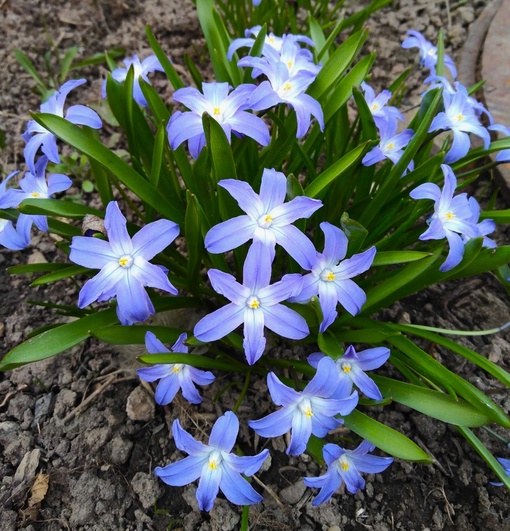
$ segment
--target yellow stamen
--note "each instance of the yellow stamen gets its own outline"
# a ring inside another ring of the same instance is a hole
[[[213,115],[215,116],[219,116],[221,115],[221,111],[219,107],[217,107],[217,106],[213,108]]]
[[[258,309],[260,306],[260,302],[257,297],[253,296],[247,300],[247,306],[252,309]]]
[[[373,103],[371,109],[373,111],[377,110],[378,108],[379,110],[379,105],[377,103]]]
[[[326,275],[326,280],[329,281],[333,281],[335,280],[335,276],[334,273],[330,272]]]
[[[313,415],[313,411],[312,413],[311,407],[307,407],[303,412],[307,417],[311,418]]]
[[[459,121],[459,122],[463,120],[466,117],[461,113],[460,112],[457,116],[457,121]]]
[[[342,365],[342,369],[345,373],[349,373],[351,372],[351,368],[350,364],[346,363],[343,363]]]
[[[39,198],[41,194],[38,192],[34,192],[36,191],[32,192],[31,193],[30,195],[35,198]]]
[[[264,218],[264,222],[267,223],[271,223],[273,220],[272,216],[268,214]]]
[[[389,142],[391,143],[387,144],[386,148],[390,150],[395,148],[395,146],[393,142]]]
[[[174,366],[172,370],[173,373],[177,373],[181,371],[182,366],[177,364],[175,365]]]
[[[450,211],[445,214],[445,218],[448,220],[451,220],[455,218],[455,214],[452,212]]]
[[[293,67],[294,63],[292,60],[288,60],[290,61],[287,61],[287,65],[290,70]]]
[[[118,263],[121,267],[126,268],[131,266],[132,264],[132,260],[131,256],[121,256],[123,257],[119,258]]]
[[[342,462],[341,464],[341,468],[345,471],[347,471],[349,468],[349,464],[346,462]]]
[[[287,91],[291,90],[292,86],[292,84],[288,82],[283,86],[283,90],[286,91]]]
[[[217,469],[217,464],[215,460],[211,460],[208,464],[208,465],[211,470],[213,470]]]

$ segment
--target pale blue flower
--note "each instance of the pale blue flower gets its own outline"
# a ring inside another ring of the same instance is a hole
[[[64,105],[66,98],[70,91],[79,86],[87,82],[84,78],[79,80],[71,80],[63,84],[59,90],[49,97],[47,101],[40,106],[40,112],[52,114],[62,117],[74,124],[88,126],[95,129],[101,128],[102,124],[101,120],[96,112],[89,108],[83,105],[76,105],[69,107],[64,117]],[[56,163],[60,161],[55,135],[39,124],[34,120],[30,120],[27,125],[27,131],[22,135],[27,144],[24,150],[25,161],[31,174],[35,174],[35,156],[39,147],[51,162]]]
[[[396,125],[398,120],[405,120],[402,114],[396,107],[387,105],[393,94],[388,90],[383,90],[376,96],[372,87],[365,82],[362,81],[361,88],[364,92],[364,97],[375,122],[375,123],[379,130],[383,124],[390,121],[395,124],[394,130],[396,130]]]
[[[485,150],[489,147],[490,141],[490,135],[486,128],[481,125],[478,115],[479,109],[475,109],[466,88],[462,85],[456,85],[457,91],[453,94],[447,91],[443,92],[444,112],[440,112],[433,120],[429,128],[429,132],[445,130],[451,130],[453,134],[453,141],[451,146],[445,157],[445,162],[449,164],[458,160],[466,155],[470,148],[470,143],[469,132],[483,138]]]
[[[155,474],[168,485],[178,487],[187,485],[200,478],[196,495],[200,510],[209,511],[213,508],[214,502],[220,489],[230,502],[239,505],[249,505],[259,503],[263,499],[242,475],[251,476],[258,471],[270,453],[267,449],[254,456],[239,456],[231,452],[236,440],[239,429],[239,422],[234,412],[227,412],[215,422],[207,445],[196,440],[182,428],[178,420],[173,420],[172,431],[175,443],[178,449],[189,454],[186,458],[163,467],[156,467]]]
[[[498,152],[495,159],[498,162],[506,162],[504,163],[510,162],[510,148],[504,149]],[[506,137],[510,136],[510,128],[505,127],[501,124],[493,124],[487,129],[502,132]]]
[[[177,111],[173,114],[167,126],[168,139],[171,147],[175,149],[183,142],[188,140],[188,145],[191,156],[196,159],[205,145],[206,140],[203,128],[202,115],[206,113],[217,121],[221,126],[230,143],[231,133],[248,136],[264,146],[269,145],[270,137],[268,128],[262,119],[247,111],[250,107],[248,101],[256,85],[248,84],[241,84],[229,94],[230,86],[226,83],[202,83],[203,93],[192,87],[178,89],[173,96],[174,101],[180,102],[191,110],[184,112]]]
[[[179,389],[182,389],[182,394],[185,399],[194,404],[198,404],[202,402],[202,398],[193,384],[203,385],[207,385],[213,382],[215,378],[213,374],[209,371],[204,371],[183,363],[178,363],[174,364],[169,363],[165,364],[159,364],[149,367],[145,367],[137,370],[138,376],[143,380],[149,382],[160,380],[156,388],[155,395],[155,400],[158,405],[168,405],[174,398]],[[186,333],[181,334],[175,343],[169,351],[158,338],[151,332],[146,332],[145,341],[147,351],[152,354],[160,354],[165,352],[188,353],[188,348],[183,342],[188,338]]]
[[[314,296],[318,296],[319,301],[323,315],[323,320],[320,326],[320,331],[324,332],[338,316],[336,309],[338,302],[352,315],[358,314],[366,300],[366,293],[350,279],[368,270],[372,263],[376,253],[376,248],[372,247],[362,253],[353,255],[350,259],[345,259],[348,245],[348,239],[342,230],[327,222],[322,222],[320,226],[325,236],[324,253],[319,253],[311,246],[305,247],[306,259],[299,264],[305,269],[312,271],[303,277],[303,289],[298,295],[291,298],[290,302],[307,302]]]
[[[299,196],[284,204],[287,191],[287,181],[284,174],[273,169],[264,169],[261,182],[260,195],[256,194],[247,182],[230,179],[222,180],[217,183],[228,191],[246,214],[225,221],[211,228],[205,238],[205,246],[208,251],[215,254],[229,251],[238,247],[251,239],[261,242],[271,250],[271,255],[274,256],[275,245],[279,244],[299,263],[307,263],[305,249],[311,246],[310,241],[299,229],[291,224],[298,219],[309,217],[323,205],[321,201],[303,196]]]
[[[473,197],[469,197],[468,201],[472,216],[466,220],[474,225],[477,229],[478,235],[483,237],[483,247],[495,249],[498,245],[493,240],[487,237],[490,234],[496,230],[496,223],[491,219],[486,219],[479,221],[481,209],[477,200]],[[465,242],[469,241],[470,237],[464,234],[462,236]]]
[[[285,35],[281,37],[275,35],[270,31],[265,38],[262,54],[267,53],[269,47],[279,53],[282,47],[284,37],[288,37],[292,39],[296,42],[301,42],[313,47],[314,45],[313,41],[309,37],[302,35]],[[229,47],[227,55],[228,60],[230,61],[237,50],[243,47],[247,47],[251,48],[254,44],[257,36],[262,28],[259,24],[249,29],[245,30],[245,38],[238,38],[233,40]]]
[[[346,450],[335,444],[326,444],[323,449],[323,456],[328,468],[326,473],[319,477],[304,477],[304,483],[309,487],[322,489],[311,504],[316,506],[329,500],[344,482],[348,491],[354,494],[365,487],[365,480],[361,477],[361,472],[373,474],[382,472],[393,462],[393,458],[387,457],[380,457],[368,454],[376,447],[364,440],[355,450]]]
[[[435,75],[438,58],[438,52],[437,47],[427,40],[420,32],[414,30],[410,30],[407,32],[408,36],[402,43],[402,47],[407,49],[416,47],[419,49],[420,57],[420,63],[427,68],[429,68],[432,75]],[[444,54],[444,66],[447,67],[454,79],[457,77],[457,73],[454,62],[449,55]]]
[[[464,243],[463,236],[471,239],[480,235],[476,226],[472,221],[473,215],[466,193],[454,196],[457,183],[456,178],[452,170],[448,165],[442,164],[441,168],[446,180],[442,191],[435,183],[426,183],[419,186],[410,192],[410,196],[414,199],[429,199],[434,201],[434,213],[428,220],[429,227],[418,239],[423,240],[437,240],[447,238],[450,248],[446,261],[440,267],[440,271],[445,272],[450,270],[461,262],[464,254]]]
[[[34,169],[34,173],[28,172],[25,175],[19,182],[20,189],[11,188],[7,190],[0,202],[0,208],[4,208],[8,207],[13,208],[18,207],[23,200],[28,199],[46,199],[50,198],[55,194],[65,191],[72,185],[71,179],[67,175],[51,173],[46,176],[46,170],[48,162],[47,157],[43,156],[37,160]],[[17,230],[20,235],[25,241],[29,242],[32,223],[36,225],[39,230],[44,231],[48,231],[48,224],[46,215],[30,215],[20,214],[18,219]]]
[[[283,337],[297,340],[302,339],[310,333],[304,318],[294,311],[279,303],[300,292],[303,278],[298,274],[286,274],[280,281],[270,285],[272,260],[269,249],[259,242],[255,242],[249,249],[243,268],[243,285],[239,284],[232,275],[213,269],[209,270],[208,275],[214,290],[232,302],[202,318],[195,327],[194,334],[197,339],[203,342],[215,341],[225,336],[242,324],[244,325],[244,337],[243,346],[248,364],[252,365],[262,356],[266,343],[264,335],[264,326]]]
[[[28,234],[28,239],[24,238],[16,229],[11,220],[0,219],[0,244],[10,250],[20,250],[25,248],[30,242],[30,234]],[[19,171],[12,171],[0,184],[0,209],[11,208],[16,207],[18,203],[7,188],[9,182]]]
[[[410,129],[406,129],[397,135],[397,124],[396,120],[388,120],[380,123],[379,129],[380,139],[379,145],[375,147],[364,156],[361,163],[366,166],[370,166],[385,159],[389,159],[395,164],[399,161],[411,139],[414,135],[414,131]],[[404,171],[404,175],[408,171],[414,170],[414,163],[412,160]]]
[[[348,415],[356,406],[358,402],[358,394],[355,390],[350,396],[339,399],[331,398],[337,387],[339,381],[335,376],[338,372],[332,359],[326,356],[318,364],[316,374],[305,387],[303,391],[297,391],[283,384],[274,373],[268,373],[267,383],[273,402],[283,407],[261,419],[248,422],[249,426],[259,435],[266,438],[279,436],[291,431],[291,437],[289,446],[285,452],[289,455],[298,455],[304,452],[311,434],[322,438],[330,431],[343,424],[343,420],[335,415]]]
[[[243,58],[238,62],[238,66],[255,68],[258,75],[263,74],[269,79],[260,84],[252,93],[249,102],[250,108],[256,111],[266,110],[281,103],[285,103],[293,108],[296,114],[297,124],[296,138],[302,138],[309,129],[311,122],[311,116],[315,117],[322,131],[324,127],[324,118],[322,108],[319,102],[304,92],[316,78],[316,72],[302,69],[295,74],[291,74],[287,65],[281,61],[268,57],[254,57],[248,56]]]
[[[137,55],[133,55],[132,57],[128,57],[123,60],[125,67],[120,67],[112,71],[112,78],[119,82],[124,82],[131,66],[134,70],[133,87],[133,99],[140,105],[146,107],[148,104],[140,86],[140,78],[147,83],[149,83],[148,74],[156,71],[165,72],[160,62],[155,55],[149,56],[142,61],[141,62]],[[106,98],[106,80],[105,80],[102,87],[102,97]]]
[[[156,311],[146,291],[145,286],[161,289],[175,295],[178,291],[170,282],[163,268],[149,262],[156,254],[164,250],[178,236],[179,228],[174,222],[163,219],[148,224],[141,229],[131,238],[127,232],[126,221],[116,202],[111,201],[106,208],[105,227],[109,241],[83,236],[73,237],[70,247],[70,260],[84,267],[101,270],[96,276],[86,282],[80,292],[78,304],[81,309],[96,301],[105,301],[113,298],[117,298],[117,314],[121,323],[126,325],[145,320]]]
[[[335,362],[338,372],[338,386],[331,398],[344,398],[350,395],[353,388],[353,384],[357,386],[360,391],[370,398],[376,400],[380,400],[383,398],[376,383],[364,372],[378,368],[386,362],[390,355],[390,350],[385,347],[376,347],[357,352],[351,344],[346,350],[343,356],[337,359]],[[308,361],[312,366],[316,368],[318,364],[325,356],[322,352],[309,355]]]

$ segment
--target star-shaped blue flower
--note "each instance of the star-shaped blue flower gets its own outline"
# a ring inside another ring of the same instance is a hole
[[[156,311],[146,291],[145,286],[161,289],[175,295],[178,291],[170,282],[163,268],[149,262],[156,254],[164,250],[178,235],[180,229],[174,222],[163,219],[150,223],[141,229],[131,238],[127,232],[126,221],[116,202],[110,202],[106,208],[105,227],[109,241],[88,237],[74,237],[70,246],[70,259],[77,264],[93,269],[102,269],[96,276],[86,282],[80,292],[78,304],[81,309],[96,301],[105,301],[113,298],[117,298],[117,314],[121,323],[126,325],[145,320]]]
[[[156,467],[155,473],[162,481],[171,486],[184,486],[200,478],[196,496],[200,510],[209,511],[213,508],[214,502],[220,489],[230,502],[239,505],[248,505],[259,503],[263,499],[241,475],[251,476],[258,471],[270,453],[267,449],[254,456],[239,456],[231,453],[239,430],[239,422],[234,412],[227,412],[215,422],[207,445],[196,440],[182,428],[178,420],[173,421],[172,430],[175,443],[178,449],[189,454],[186,458],[163,467]]]

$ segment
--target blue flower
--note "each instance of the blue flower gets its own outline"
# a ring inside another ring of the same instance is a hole
[[[445,157],[445,162],[449,164],[458,160],[466,155],[470,148],[470,142],[469,133],[472,133],[482,138],[484,142],[484,148],[487,149],[490,143],[490,135],[486,128],[481,125],[478,116],[480,112],[480,108],[473,105],[473,98],[470,98],[466,88],[462,84],[457,84],[455,94],[448,91],[443,92],[444,112],[440,112],[433,120],[429,128],[429,132],[445,130],[451,130],[453,134],[453,141],[451,146]]]
[[[332,398],[344,398],[350,395],[353,388],[353,384],[357,386],[366,396],[375,400],[380,400],[383,398],[376,384],[370,377],[366,375],[365,371],[378,368],[386,362],[390,355],[390,350],[385,347],[376,347],[357,352],[351,344],[346,350],[343,356],[339,358],[335,361],[339,377],[337,390],[333,393]],[[308,362],[317,369],[318,363],[326,356],[320,352],[308,356]]]
[[[193,383],[200,385],[207,385],[213,382],[215,378],[211,372],[201,370],[186,364],[180,363],[178,364],[158,364],[150,367],[138,369],[137,374],[143,381],[152,382],[159,379],[160,381],[156,387],[155,398],[156,403],[160,405],[167,405],[173,400],[178,390],[182,388],[182,394],[185,399],[194,404],[202,403],[202,399]],[[148,352],[152,354],[168,352],[184,353],[188,353],[188,347],[183,343],[187,338],[187,334],[182,333],[170,351],[163,344],[152,332],[147,332],[145,338],[145,342]]]
[[[499,151],[495,159],[498,162],[510,162],[510,149],[504,149]],[[491,130],[499,131],[505,134],[505,136],[510,136],[510,128],[505,127],[501,124],[492,124],[487,128]]]
[[[418,239],[423,240],[435,240],[447,238],[450,248],[446,261],[440,267],[440,271],[445,272],[450,270],[461,262],[464,254],[464,241],[462,237],[473,238],[481,235],[472,220],[473,214],[466,193],[460,194],[454,197],[457,181],[452,169],[447,165],[441,165],[445,180],[443,191],[435,183],[426,183],[419,186],[410,192],[410,196],[414,199],[430,199],[434,201],[434,213],[428,221],[429,227]]]
[[[146,107],[148,104],[140,86],[140,78],[149,84],[148,74],[157,71],[163,72],[164,70],[160,62],[155,55],[148,56],[141,62],[137,55],[134,55],[130,58],[126,58],[123,60],[125,67],[120,67],[112,71],[112,78],[119,82],[124,82],[131,66],[134,70],[133,89],[133,99],[140,105]],[[106,98],[106,80],[105,80],[102,87],[102,97]]]
[[[483,247],[495,249],[498,244],[486,236],[496,230],[496,223],[491,219],[486,219],[479,221],[481,209],[477,200],[473,197],[469,197],[468,201],[472,216],[465,221],[472,223],[476,228],[479,236],[483,236]],[[462,236],[464,242],[469,241],[470,237],[464,234]]]
[[[324,128],[324,118],[322,108],[318,101],[304,93],[310,84],[315,80],[318,68],[314,65],[308,69],[300,69],[295,73],[279,58],[269,56],[260,58],[248,56],[243,58],[238,62],[238,66],[254,68],[257,75],[264,74],[268,79],[260,84],[252,93],[249,102],[250,108],[256,111],[266,110],[281,103],[285,103],[293,108],[296,114],[297,122],[297,138],[303,137],[309,129],[311,122],[311,116],[314,116],[319,124],[321,132]]]
[[[364,156],[361,163],[366,166],[370,166],[385,159],[389,159],[395,164],[399,161],[411,139],[414,135],[414,131],[410,129],[406,129],[397,135],[397,124],[396,120],[387,120],[379,124],[380,141],[379,145],[375,147]],[[414,169],[414,163],[412,160],[404,172],[405,173]]]
[[[46,169],[48,162],[47,157],[43,156],[37,160],[34,169],[34,173],[26,172],[24,178],[19,181],[20,190],[12,188],[7,190],[0,203],[4,208],[8,207],[13,208],[18,207],[24,199],[45,199],[49,198],[55,194],[65,191],[72,185],[71,179],[67,176],[63,174],[49,174],[46,177]],[[30,240],[30,234],[32,223],[36,225],[39,230],[44,231],[48,231],[48,226],[47,217],[43,215],[32,215],[20,214],[17,224],[17,231],[27,244]]]
[[[279,53],[283,44],[284,37],[288,37],[292,39],[296,42],[302,42],[313,47],[315,43],[309,37],[302,35],[284,35],[283,37],[279,37],[270,32],[265,37],[264,45],[262,51],[262,55],[268,53],[269,47]],[[243,47],[252,47],[262,27],[258,25],[246,30],[245,31],[245,38],[238,38],[233,40],[229,47],[227,55],[228,60],[230,61],[237,50]]]
[[[149,262],[156,254],[164,250],[178,235],[180,229],[174,222],[163,219],[150,223],[141,229],[131,238],[127,232],[126,221],[116,202],[111,201],[106,208],[105,227],[109,241],[88,237],[74,237],[70,246],[70,260],[84,267],[101,270],[96,276],[86,282],[80,292],[78,304],[81,309],[96,301],[105,301],[117,297],[117,314],[121,323],[126,325],[145,320],[156,311],[144,287],[146,286],[161,289],[175,295],[177,291],[162,268]]]
[[[191,156],[196,159],[205,145],[205,135],[203,129],[202,116],[205,112],[221,125],[230,143],[231,133],[249,136],[264,146],[269,145],[270,137],[268,128],[262,119],[248,112],[249,107],[248,101],[256,85],[246,84],[240,85],[229,94],[229,83],[202,83],[203,95],[198,89],[191,87],[178,89],[174,94],[173,99],[185,105],[191,111],[183,112],[175,112],[168,123],[167,130],[170,145],[174,150],[183,142],[188,140],[188,145]]]
[[[323,316],[323,320],[320,326],[320,331],[324,332],[333,322],[337,315],[336,307],[338,302],[352,315],[359,313],[366,300],[365,292],[350,279],[368,270],[372,263],[376,253],[376,248],[372,247],[362,253],[353,255],[351,258],[344,260],[347,251],[348,241],[343,231],[327,222],[322,222],[320,226],[325,236],[324,253],[315,252],[312,245],[303,249],[307,259],[299,264],[304,268],[312,271],[303,277],[303,289],[298,295],[291,298],[290,302],[308,302],[312,296],[318,296]],[[306,263],[312,264],[307,267]]]
[[[195,327],[194,334],[197,339],[204,342],[214,341],[225,336],[244,323],[244,340],[243,345],[248,364],[252,365],[263,355],[266,342],[263,331],[265,326],[283,337],[299,340],[307,336],[309,332],[305,319],[295,312],[280,303],[300,291],[303,278],[298,274],[285,275],[280,281],[270,285],[272,259],[268,248],[256,241],[249,249],[243,268],[243,285],[239,284],[232,275],[213,269],[209,270],[208,275],[214,290],[229,299],[231,303],[202,318]]]
[[[361,87],[364,92],[364,97],[377,126],[379,130],[383,124],[390,121],[395,123],[395,131],[396,129],[397,120],[403,120],[404,118],[401,112],[395,107],[386,105],[391,98],[392,94],[389,90],[383,90],[376,96],[372,87],[363,81]]]
[[[214,501],[220,489],[230,502],[239,505],[249,505],[259,503],[263,499],[240,474],[251,476],[258,471],[270,453],[267,449],[254,456],[237,456],[231,452],[236,440],[239,429],[239,422],[234,412],[227,412],[215,422],[207,445],[195,440],[192,436],[181,427],[178,420],[173,421],[172,430],[175,443],[178,449],[189,454],[186,458],[163,467],[156,467],[155,473],[162,481],[171,486],[184,486],[200,478],[196,496],[200,510],[209,511],[213,508]]]
[[[300,230],[291,224],[298,219],[309,217],[323,205],[321,201],[302,196],[297,197],[284,204],[287,190],[287,182],[284,174],[273,169],[264,169],[260,189],[260,195],[256,194],[249,184],[243,181],[228,179],[219,181],[219,185],[226,189],[234,198],[246,214],[225,221],[211,228],[205,238],[205,246],[208,251],[215,254],[225,252],[236,248],[251,239],[261,242],[269,248],[273,257],[276,242],[280,245],[299,263],[306,262],[306,257],[304,249],[311,246],[310,241]]]
[[[319,493],[313,501],[312,505],[316,506],[329,500],[332,496],[341,486],[344,481],[348,491],[354,494],[365,487],[365,481],[359,472],[375,474],[383,471],[393,462],[393,458],[369,455],[369,452],[373,451],[375,447],[367,441],[363,441],[355,450],[345,450],[339,446],[334,444],[326,444],[323,449],[323,456],[328,467],[327,471],[324,475],[315,478],[311,477],[305,477],[304,481],[307,486],[321,489]]]
[[[285,452],[289,455],[298,455],[304,452],[311,434],[322,438],[330,431],[336,428],[344,422],[335,416],[339,414],[344,416],[349,414],[356,406],[358,402],[358,394],[355,390],[350,396],[339,399],[331,398],[338,385],[338,380],[334,375],[338,372],[332,359],[326,356],[318,364],[316,373],[301,393],[283,384],[274,373],[268,373],[267,383],[273,402],[284,407],[261,419],[248,422],[249,426],[259,435],[263,437],[274,437],[282,435],[291,430],[291,437],[289,446]]]
[[[26,132],[22,135],[27,144],[24,149],[24,156],[29,170],[32,174],[36,174],[35,167],[35,156],[39,148],[40,148],[50,161],[54,163],[60,162],[55,135],[39,124],[34,119],[28,122]],[[54,114],[61,117],[64,117],[64,106],[65,100],[70,91],[86,82],[85,78],[78,80],[71,80],[63,84],[60,89],[53,94],[47,101],[40,106],[40,112]],[[65,115],[65,119],[74,124],[87,126],[97,129],[101,128],[102,124],[101,120],[96,112],[82,104],[69,107]]]
[[[438,57],[437,47],[427,40],[419,31],[411,30],[407,31],[408,37],[403,41],[402,46],[405,49],[418,47],[420,55],[420,63],[427,68],[429,68],[432,75],[435,75]],[[449,70],[454,80],[457,76],[457,72],[453,61],[449,55],[445,54],[444,57],[444,64]]]
[[[11,220],[0,219],[0,244],[10,250],[20,250],[25,248],[30,242],[30,235],[28,235],[28,239],[24,238],[16,229]],[[11,189],[7,189],[7,185],[12,178],[17,175],[18,171],[12,171],[0,184],[0,209],[10,208],[18,206],[15,199],[13,202],[13,197],[11,193]]]

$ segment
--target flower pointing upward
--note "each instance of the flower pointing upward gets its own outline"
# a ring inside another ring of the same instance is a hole
[[[176,288],[172,285],[163,269],[148,262],[152,258],[167,247],[178,236],[179,228],[174,222],[163,219],[150,223],[141,229],[131,238],[127,232],[126,221],[116,202],[110,202],[106,208],[105,227],[110,241],[87,237],[74,237],[71,245],[70,259],[77,264],[94,269],[101,268],[100,272],[86,283],[80,291],[78,304],[81,309],[96,301],[104,301],[117,297],[117,314],[121,323],[126,325],[145,320],[156,311],[144,287],[158,288],[173,294],[177,294]]]
[[[241,475],[251,476],[258,471],[270,453],[267,449],[254,456],[237,456],[231,452],[236,440],[239,429],[239,422],[234,412],[227,412],[215,422],[207,445],[196,440],[182,428],[178,420],[173,421],[172,431],[176,447],[190,456],[164,467],[156,467],[155,474],[168,485],[175,486],[184,486],[200,478],[196,496],[200,510],[209,511],[212,507],[220,489],[230,502],[239,505],[248,505],[259,503],[263,499]]]

